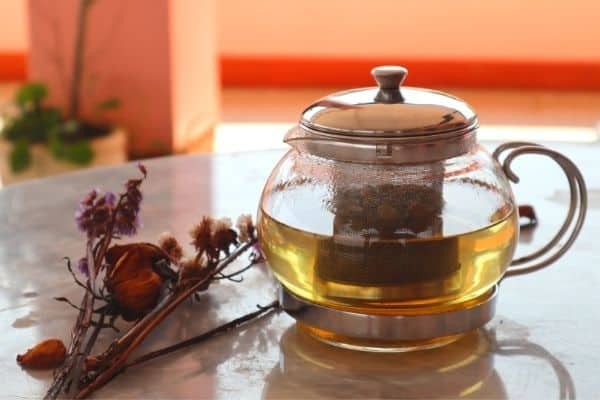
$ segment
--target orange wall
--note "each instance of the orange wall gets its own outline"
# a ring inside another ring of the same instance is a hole
[[[0,52],[23,52],[28,46],[27,42],[26,7],[27,0],[0,0]]]
[[[600,89],[600,0],[407,0],[264,0],[210,0],[216,5],[218,17],[212,21],[217,28],[216,50],[221,56],[222,82],[226,85],[268,86],[347,85],[361,84],[364,71],[376,63],[404,63],[411,68],[411,84],[537,88]],[[25,79],[25,54],[28,46],[26,26],[25,0],[0,0],[0,81]],[[185,0],[176,0],[177,8],[184,10]],[[185,34],[186,27],[175,29],[174,35]],[[120,4],[121,0],[100,0],[105,3]],[[211,38],[194,38],[197,43],[204,43]]]
[[[295,55],[355,57],[374,57],[389,56],[395,58],[480,59],[600,61],[600,1],[596,0],[331,0],[255,0],[251,1],[219,0],[219,45],[221,53],[227,55]]]
[[[592,61],[600,61],[600,0],[370,0],[366,2],[362,0],[255,0],[251,1],[229,0],[218,0],[218,46],[221,53],[227,55],[260,55],[385,56],[417,58],[473,58],[548,59]],[[27,50],[25,7],[26,0],[0,0],[0,52]]]

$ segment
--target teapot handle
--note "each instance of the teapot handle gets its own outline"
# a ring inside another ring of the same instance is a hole
[[[512,171],[511,164],[516,157],[525,154],[535,154],[542,155],[552,158],[562,169],[568,181],[570,190],[570,201],[568,213],[561,227],[554,237],[544,246],[531,254],[513,260],[504,277],[520,275],[536,271],[549,265],[562,256],[571,246],[581,230],[587,210],[587,190],[582,174],[572,161],[560,153],[538,144],[526,142],[510,142],[501,145],[494,151],[492,156],[500,164],[502,169],[510,181],[518,183],[520,178]],[[558,243],[565,235],[571,229],[570,233],[561,247]],[[502,163],[500,157],[503,152],[508,152]]]

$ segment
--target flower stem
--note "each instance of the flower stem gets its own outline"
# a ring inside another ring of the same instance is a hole
[[[247,266],[246,266],[237,271],[233,272],[229,274],[222,274],[219,276],[217,276],[213,279],[217,280],[226,279],[230,279],[235,277],[245,272],[261,261],[252,260]]]
[[[73,374],[79,375],[80,367],[83,357],[80,350],[87,336],[88,330],[91,324],[92,316],[94,308],[94,286],[92,282],[96,280],[95,267],[92,263],[90,270],[90,276],[88,280],[89,289],[87,289],[82,300],[79,313],[71,332],[71,339],[65,363],[56,373],[51,386],[46,393],[44,399],[56,399],[67,385],[69,388],[69,382],[74,380]],[[93,260],[93,242],[88,240],[87,247],[87,255],[88,259]],[[89,341],[86,347],[90,346]],[[93,337],[98,335],[92,335]]]

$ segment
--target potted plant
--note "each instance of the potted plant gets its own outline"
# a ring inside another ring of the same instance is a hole
[[[101,113],[119,107],[119,100],[115,98],[106,99],[96,106],[90,120],[84,120],[80,114],[80,108],[82,92],[83,60],[87,15],[93,0],[80,0],[73,64],[73,72],[70,76],[68,106],[65,113],[55,107],[45,105],[44,100],[48,94],[47,87],[42,83],[26,83],[17,92],[12,113],[3,117],[0,130],[0,176],[4,185],[28,179],[66,172],[86,166],[91,166],[121,163],[127,160],[125,132],[107,122]]]

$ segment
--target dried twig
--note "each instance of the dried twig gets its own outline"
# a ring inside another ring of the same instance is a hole
[[[189,346],[196,344],[223,334],[240,327],[251,321],[269,314],[270,312],[279,308],[279,302],[276,300],[265,306],[258,306],[258,310],[247,314],[217,327],[204,333],[165,348],[148,353],[133,360],[125,364],[124,369],[131,367],[156,358],[176,351]]]
[[[229,274],[219,274],[213,279],[218,280],[224,279],[231,280],[233,278],[242,274],[251,268],[255,265],[261,262],[261,261],[262,260],[258,259],[256,260],[252,260],[248,265],[244,267],[239,270]],[[241,279],[240,281],[237,282],[241,282]]]

